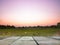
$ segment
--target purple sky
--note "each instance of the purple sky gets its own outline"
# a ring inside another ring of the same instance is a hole
[[[28,26],[41,25],[48,25],[57,24],[55,23],[60,22],[60,13],[59,15],[60,11],[60,0],[0,0],[0,24],[9,25],[22,26]]]

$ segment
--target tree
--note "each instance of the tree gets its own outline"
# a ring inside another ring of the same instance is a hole
[[[60,28],[60,22],[58,22],[57,25],[58,28]]]

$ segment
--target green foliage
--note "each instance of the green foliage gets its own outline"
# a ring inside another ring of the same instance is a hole
[[[58,28],[23,28],[19,29],[0,29],[0,36],[51,36],[55,34],[56,34],[56,31],[57,33],[60,29]]]

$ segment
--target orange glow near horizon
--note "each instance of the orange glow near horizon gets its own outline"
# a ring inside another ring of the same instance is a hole
[[[59,1],[58,0],[54,1],[55,0],[45,0],[47,1],[43,0],[35,0],[37,1],[31,0],[24,0],[26,1],[22,0],[24,1],[18,0],[20,1],[16,0],[14,1],[8,0],[10,1],[4,0],[0,2],[1,4],[1,11],[0,15],[1,13],[0,18],[0,24],[3,25],[8,25],[21,26],[35,26],[40,25],[41,26],[50,25],[54,25],[58,23],[59,21],[60,23],[60,15],[59,12],[60,14],[59,8],[60,10],[59,6],[60,8]]]
[[[0,21],[0,24],[6,25],[10,25],[19,26],[39,26],[37,25],[44,26],[55,25],[60,21],[58,20],[54,20],[56,21],[52,20],[47,20],[43,21],[43,20],[35,22],[22,22],[16,21],[12,21],[8,20],[10,21],[6,20],[4,21]]]

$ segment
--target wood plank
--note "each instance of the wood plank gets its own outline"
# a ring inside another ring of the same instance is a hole
[[[22,37],[22,38],[14,42],[12,45],[36,45],[36,44],[32,37],[25,36],[27,37]]]
[[[0,41],[0,45],[9,45],[13,42],[19,38],[21,37],[11,37],[1,40]]]

